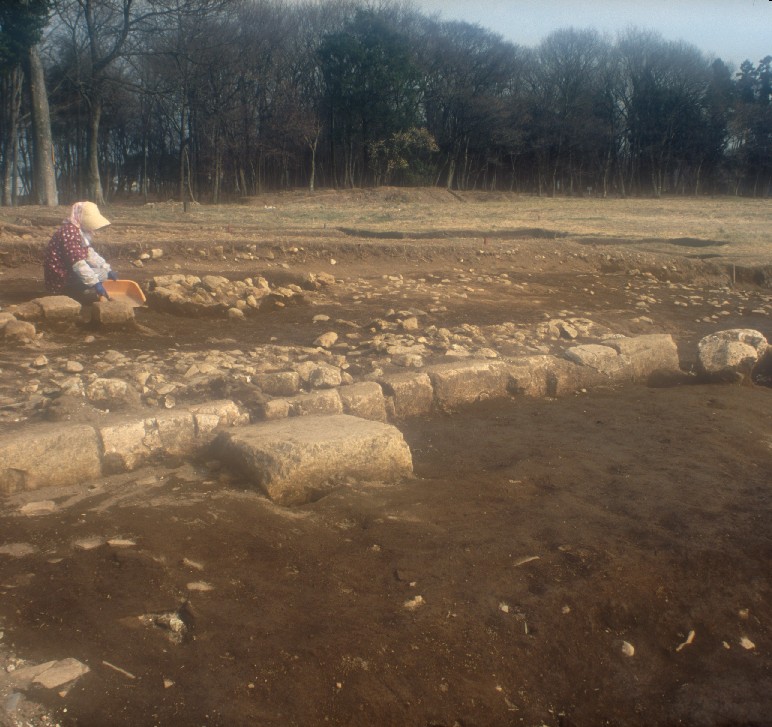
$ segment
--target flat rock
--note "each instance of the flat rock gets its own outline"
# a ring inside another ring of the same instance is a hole
[[[239,472],[276,502],[283,505],[298,504],[310,501],[338,487],[348,479],[368,481],[393,481],[412,474],[412,455],[400,432],[393,426],[346,415],[314,416],[275,421],[244,427],[232,432],[223,432],[215,442],[215,451],[225,464]]]

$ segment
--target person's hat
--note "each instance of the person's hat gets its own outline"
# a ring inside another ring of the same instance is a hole
[[[97,230],[111,224],[100,212],[96,204],[92,202],[87,201],[83,203],[80,222],[81,227],[90,232]]]

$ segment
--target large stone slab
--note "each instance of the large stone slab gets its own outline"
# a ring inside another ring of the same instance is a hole
[[[25,430],[0,437],[0,493],[4,494],[52,486],[68,485],[101,476],[101,464],[99,440],[96,430],[89,425],[37,425],[33,431]]]
[[[439,408],[446,411],[468,404],[487,399],[502,398],[508,396],[509,371],[506,363],[484,360],[467,360],[462,362],[436,365],[427,367],[426,371],[433,385],[435,402]]]
[[[283,505],[298,504],[313,500],[350,479],[387,482],[399,479],[412,473],[412,455],[399,430],[390,425],[345,415],[299,417],[262,423],[221,433],[214,444],[214,452],[228,466],[239,472],[276,502]]]

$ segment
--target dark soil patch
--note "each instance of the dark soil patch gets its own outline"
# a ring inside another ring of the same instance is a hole
[[[391,487],[347,487],[313,504],[291,510],[276,509],[240,482],[218,479],[207,472],[157,471],[155,482],[112,484],[57,515],[28,519],[3,517],[4,540],[35,543],[41,554],[4,563],[0,614],[10,647],[31,659],[77,657],[93,668],[65,698],[36,692],[63,725],[248,724],[275,725],[511,725],[768,725],[772,710],[770,557],[772,392],[744,387],[690,387],[670,389],[627,388],[560,400],[487,403],[444,418],[409,422],[403,429],[414,453],[417,478]],[[161,630],[141,625],[137,616],[183,608],[190,630],[181,644],[172,644]],[[93,535],[134,539],[135,548],[73,550],[72,540]],[[203,581],[214,587],[210,592],[191,591],[186,584]],[[622,641],[634,646],[634,656],[623,655]],[[756,644],[751,651],[740,646],[742,636]],[[104,663],[130,671],[132,680]],[[404,607],[420,595],[424,605]],[[678,650],[693,629],[693,642]]]

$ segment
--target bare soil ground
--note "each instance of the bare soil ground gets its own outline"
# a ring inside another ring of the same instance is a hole
[[[772,725],[772,390],[767,386],[718,386],[688,376],[667,385],[610,387],[565,398],[485,402],[456,413],[400,423],[413,453],[416,477],[388,487],[355,483],[309,505],[281,509],[210,462],[177,462],[59,490],[40,490],[0,502],[0,544],[25,543],[33,547],[23,558],[0,555],[0,666],[76,657],[92,670],[68,689],[31,689],[0,715],[9,725],[555,725]],[[321,331],[311,318],[320,312],[364,326],[390,308],[431,308],[430,323],[449,328],[514,321],[527,326],[573,313],[623,334],[670,332],[678,342],[685,372],[692,368],[698,338],[724,328],[755,328],[772,338],[770,203],[729,200],[542,200],[504,195],[451,195],[437,190],[372,192],[277,195],[227,207],[182,209],[173,204],[105,209],[114,224],[96,243],[122,274],[145,283],[155,274],[179,271],[294,282],[307,272],[332,272],[339,281],[322,305],[273,309],[239,322],[185,318],[142,308],[134,330],[45,330],[47,351],[179,352],[236,349],[270,342],[307,347]],[[0,214],[0,307],[43,295],[38,253],[66,211],[25,208]],[[35,352],[12,346],[2,350],[0,367],[6,377]],[[19,515],[23,501],[55,500],[57,512],[32,518]],[[91,537],[131,540],[134,546],[77,547]],[[154,247],[165,255],[136,269],[131,262]],[[178,637],[160,625],[172,613],[185,625]],[[441,294],[426,291],[445,280]],[[155,614],[155,626],[137,617]]]

